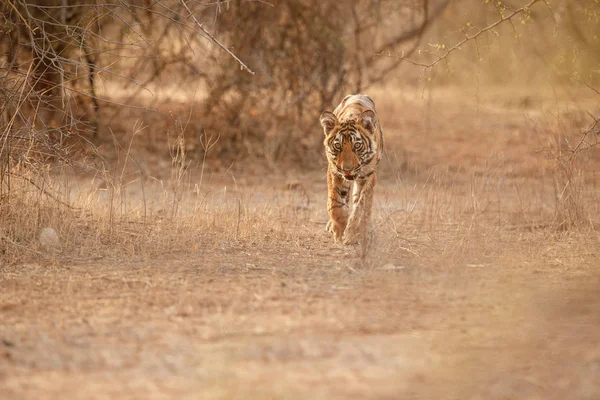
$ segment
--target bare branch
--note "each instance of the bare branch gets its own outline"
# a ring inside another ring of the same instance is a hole
[[[390,49],[415,38],[417,39],[417,45],[412,47],[417,47],[423,34],[427,29],[441,14],[445,10],[449,3],[449,0],[446,0],[435,9],[433,13],[430,16],[429,7],[429,0],[423,0],[423,19],[421,24],[408,31],[404,32],[383,44],[378,50],[374,51],[374,55],[382,55],[385,53],[389,53]],[[373,64],[376,60],[376,58],[372,58],[368,64],[369,65]],[[408,52],[411,54],[415,50]]]
[[[185,9],[187,10],[190,16],[198,27],[216,44],[229,54],[240,64],[241,68],[247,70],[250,74],[254,75],[255,73],[246,66],[237,56],[221,43],[209,32],[208,32],[196,18],[185,2],[185,0],[180,0]]]
[[[586,87],[594,92],[599,95],[600,95],[600,90],[592,86],[584,80],[580,80]]]
[[[595,146],[600,143],[596,138],[596,142],[591,144],[584,148],[582,146],[587,140],[589,135],[593,133],[600,136],[600,129],[595,128],[600,124],[600,119],[597,118],[590,114],[590,116],[594,121],[587,129],[582,132],[582,137],[576,146],[571,152],[571,156],[568,158],[572,159],[582,150],[590,148]]]
[[[466,43],[476,39],[483,34],[492,30],[501,24],[507,21],[511,22],[514,17],[524,12],[526,12],[535,4],[541,2],[545,2],[545,0],[531,0],[529,3],[513,11],[507,16],[500,15],[500,19],[482,29],[479,29],[476,34],[469,35],[467,34],[465,38],[446,51],[443,55],[439,56],[436,60],[430,63],[424,63],[407,59],[405,54],[398,56],[394,56],[389,53],[380,53],[377,55],[381,55],[395,58],[398,60],[409,62],[411,64],[427,68],[432,68],[445,59],[454,52],[459,49]]]

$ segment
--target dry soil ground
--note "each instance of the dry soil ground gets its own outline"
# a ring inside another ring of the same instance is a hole
[[[169,251],[168,237],[142,242],[142,249],[118,243],[100,258],[63,254],[41,257],[38,262],[3,264],[0,269],[0,399],[541,399],[600,399],[600,238],[592,222],[573,227],[557,227],[552,170],[545,156],[535,151],[546,144],[518,106],[490,103],[476,112],[472,104],[457,105],[454,98],[430,102],[389,94],[390,104],[380,106],[390,150],[381,172],[374,212],[375,237],[364,259],[360,249],[336,245],[323,230],[326,219],[324,172],[318,168],[308,172],[274,173],[269,181],[238,172],[234,183],[231,171],[205,175],[201,190],[205,195],[202,236],[190,231],[190,242]],[[596,185],[589,182],[580,191],[582,202],[596,197]],[[594,157],[584,168],[598,171]],[[174,229],[192,229],[184,223]],[[121,237],[134,228],[122,228]]]

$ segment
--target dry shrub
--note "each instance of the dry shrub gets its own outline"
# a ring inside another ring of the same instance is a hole
[[[64,237],[66,221],[82,221],[72,207],[67,188],[56,184],[54,169],[69,166],[75,171],[95,171],[99,175],[114,175],[115,171],[108,172],[107,164],[99,157],[91,140],[98,132],[102,121],[98,119],[102,101],[110,103],[121,99],[104,96],[103,82],[113,80],[130,81],[143,87],[161,74],[170,63],[192,64],[186,54],[199,46],[206,48],[205,40],[209,37],[185,13],[213,8],[197,2],[189,6],[182,2],[170,1],[155,3],[140,1],[85,2],[52,0],[40,3],[26,0],[16,0],[0,4],[0,29],[3,33],[0,40],[0,197],[2,235],[2,253],[17,256],[20,248],[35,248],[41,228],[52,226]],[[172,46],[167,43],[175,36],[181,39],[181,29],[196,33],[185,45]]]
[[[222,146],[230,148],[234,156],[252,154],[278,161],[290,150],[300,159],[307,147],[314,149],[319,140],[308,139],[307,130],[315,127],[318,114],[325,108],[332,108],[349,91],[359,91],[389,75],[399,63],[372,56],[377,53],[399,49],[404,44],[414,44],[434,18],[446,7],[448,0],[422,0],[416,1],[366,0],[359,2],[280,1],[273,4],[245,1],[206,3],[171,0],[156,2],[136,0],[80,3],[73,1],[53,0],[40,4],[26,0],[1,4],[3,19],[2,30],[9,33],[0,40],[4,55],[2,85],[6,102],[2,113],[17,116],[12,123],[43,135],[51,131],[59,138],[95,136],[100,130],[104,135],[123,106],[144,106],[153,109],[157,102],[140,100],[140,94],[172,88],[186,91],[201,80],[208,89],[201,125],[221,135]],[[117,102],[118,107],[107,115],[99,113],[106,102]],[[287,147],[290,139],[298,140],[300,147]],[[257,146],[265,140],[269,143],[265,150]],[[210,26],[215,33],[211,34],[205,27]]]
[[[599,141],[598,119],[585,129],[578,128],[584,125],[580,116],[577,114],[564,122],[561,118],[551,127],[541,125],[542,137],[546,137],[546,143],[545,150],[549,159],[553,164],[553,178],[555,197],[555,219],[553,223],[558,229],[589,228],[594,229],[597,222],[595,206],[598,202],[595,172],[600,161],[597,152]]]
[[[22,139],[45,148],[45,154],[52,156],[63,150],[64,143],[87,142],[99,132],[107,138],[112,134],[120,140],[126,133],[111,128],[127,107],[142,107],[142,119],[166,98],[161,95],[150,101],[142,100],[144,93],[172,89],[189,93],[190,84],[202,81],[208,89],[203,110],[187,141],[198,140],[207,131],[220,136],[218,156],[235,159],[247,155],[255,155],[276,163],[291,152],[296,160],[306,158],[306,152],[319,146],[319,136],[308,134],[315,128],[318,114],[325,108],[332,108],[348,91],[358,91],[390,74],[399,63],[371,55],[418,41],[425,28],[446,6],[448,0],[394,1],[372,0],[350,3],[301,2],[288,0],[273,4],[246,1],[206,3],[170,0],[157,2],[136,0],[80,3],[74,1],[52,0],[41,4],[26,0],[17,0],[0,5],[3,18],[0,28],[7,33],[0,40],[0,47],[3,51],[0,81],[3,102],[0,111],[3,119],[2,144],[3,176],[7,174],[8,150],[17,148],[14,142]],[[206,29],[205,24],[220,34],[218,39]]]

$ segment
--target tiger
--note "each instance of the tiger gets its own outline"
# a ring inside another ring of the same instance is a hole
[[[367,226],[370,222],[374,189],[376,182],[376,168],[382,158],[384,146],[384,136],[374,102],[367,94],[353,94],[345,97],[333,112],[325,111],[320,115],[320,122],[325,135],[324,144],[328,165],[327,171],[328,199],[327,207],[330,219],[326,229],[333,235],[334,243],[342,242],[347,245],[358,243],[360,237],[366,234]],[[353,187],[352,209],[350,213],[348,200],[352,183]]]

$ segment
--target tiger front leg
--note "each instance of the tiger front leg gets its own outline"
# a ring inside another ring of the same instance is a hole
[[[330,170],[328,170],[328,209],[330,220],[327,225],[327,230],[333,234],[334,240],[336,242],[340,241],[346,228],[348,211],[348,197],[350,186],[350,184],[342,178],[335,174]]]
[[[349,218],[347,226],[343,236],[343,243],[347,245],[359,243],[358,242],[361,237],[366,235],[366,231],[370,222],[374,189],[376,181],[376,175],[372,173],[372,175],[364,179],[357,180],[354,189],[353,209]]]

